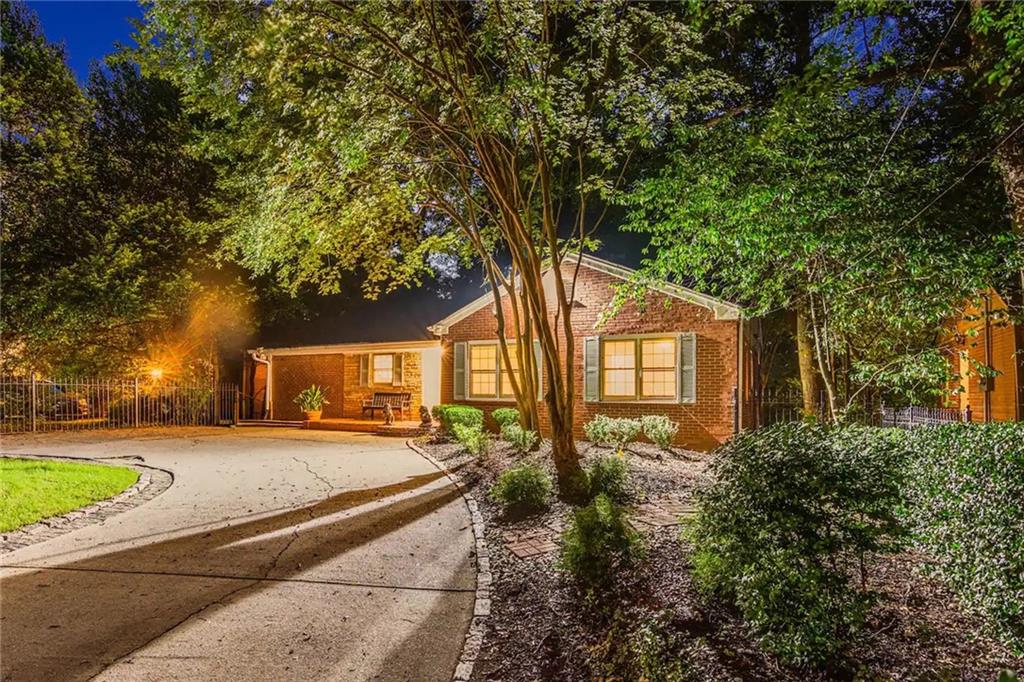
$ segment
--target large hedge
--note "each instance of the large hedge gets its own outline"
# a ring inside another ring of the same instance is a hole
[[[873,598],[862,586],[866,554],[898,547],[903,533],[895,515],[900,500],[901,438],[864,428],[840,430],[802,424],[787,424],[738,436],[720,450],[712,466],[714,483],[699,496],[699,510],[692,529],[696,578],[704,588],[734,602],[765,647],[792,664],[821,663],[837,655],[863,622]]]
[[[964,603],[986,615],[999,635],[1018,652],[1024,651],[1024,423],[995,423],[983,425],[956,425],[916,430],[908,440],[913,455],[907,477],[908,517],[916,544],[937,561],[937,571],[953,588]]]
[[[701,494],[698,514],[689,534],[696,544],[694,562],[699,585],[734,602],[766,648],[792,663],[820,663],[835,657],[860,627],[873,600],[864,568],[867,553],[895,551],[910,541],[933,557],[938,570],[967,606],[985,614],[996,631],[1015,649],[1024,646],[1024,424],[956,425],[907,431],[863,427],[831,428],[790,423],[739,436],[720,450],[712,467],[715,481]]]

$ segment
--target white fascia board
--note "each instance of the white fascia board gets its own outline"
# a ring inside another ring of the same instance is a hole
[[[358,343],[332,344],[290,347],[252,349],[248,352],[261,351],[267,358],[286,356],[311,355],[348,353],[418,352],[427,349],[440,347],[440,341],[435,339],[423,340],[388,342]]]
[[[742,314],[742,309],[733,303],[704,294],[683,286],[667,282],[661,282],[651,285],[651,289],[668,296],[707,308],[713,312],[716,320],[739,320]],[[447,334],[450,327],[490,304],[493,304],[493,294],[489,291],[480,297],[431,326],[427,329],[439,337]],[[582,260],[583,266],[626,281],[630,280],[637,271],[590,255],[583,255]],[[562,261],[571,265],[578,258],[578,254],[569,252]],[[544,272],[551,270],[549,265]]]

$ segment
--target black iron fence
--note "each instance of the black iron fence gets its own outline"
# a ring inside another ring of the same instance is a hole
[[[126,379],[95,379],[0,376],[0,433],[64,431],[106,428],[128,428],[148,426],[195,426],[234,423],[238,421],[239,402],[237,385],[228,383],[183,382],[148,378]]]
[[[850,422],[906,429],[972,420],[970,409],[963,411],[957,409],[915,406],[905,407],[894,407],[886,405],[872,396],[866,396],[851,407],[845,418]],[[746,413],[749,417],[748,426],[755,428],[763,428],[774,424],[804,420],[810,416],[823,422],[828,414],[828,407],[824,392],[818,394],[809,410],[805,407],[802,392],[784,389],[780,390],[769,390],[754,393],[746,407]]]

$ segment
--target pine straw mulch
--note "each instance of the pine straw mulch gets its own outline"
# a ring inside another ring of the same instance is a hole
[[[657,633],[665,659],[680,661],[684,678],[696,680],[777,680],[807,682],[822,680],[995,680],[1001,668],[1024,671],[1024,658],[1016,657],[998,642],[983,635],[982,620],[962,610],[942,582],[922,575],[928,559],[912,552],[873,560],[869,587],[880,595],[866,629],[844,661],[825,671],[788,668],[760,648],[730,606],[709,601],[698,593],[691,576],[689,559],[692,549],[680,536],[680,526],[642,527],[647,549],[645,560],[628,575],[620,576],[617,591],[590,602],[556,566],[557,552],[520,560],[505,548],[510,534],[549,532],[558,543],[558,531],[568,522],[572,507],[555,499],[546,513],[518,519],[507,518],[486,494],[500,471],[523,460],[498,441],[485,458],[470,457],[456,444],[427,441],[420,444],[449,467],[458,467],[473,487],[485,520],[493,576],[491,613],[484,645],[472,679],[504,681],[622,679],[634,678],[636,652],[628,647],[643,626]],[[627,456],[635,505],[672,493],[688,495],[705,480],[709,456],[683,451],[664,453],[649,445],[633,444]],[[609,454],[609,449],[578,443],[585,460]],[[525,458],[552,469],[547,445]]]

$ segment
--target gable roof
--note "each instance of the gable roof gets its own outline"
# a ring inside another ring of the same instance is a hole
[[[733,303],[704,294],[683,286],[667,282],[660,282],[650,286],[650,289],[674,298],[707,308],[713,312],[716,320],[735,320],[740,318],[742,312],[740,307]],[[493,303],[493,294],[489,291],[429,327],[428,330],[438,336],[446,334],[451,326]],[[635,274],[636,270],[589,255],[582,255],[581,266],[627,281]],[[569,254],[566,259],[575,258],[577,254]],[[550,264],[544,272],[551,269]]]

